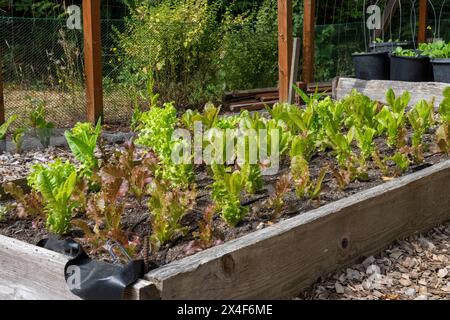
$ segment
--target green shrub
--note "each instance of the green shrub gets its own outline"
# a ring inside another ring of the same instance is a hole
[[[196,103],[202,98],[210,98],[214,89],[209,86],[215,74],[215,69],[212,63],[218,44],[221,40],[216,19],[217,10],[215,4],[208,4],[208,0],[185,0],[181,1],[169,0],[157,4],[143,3],[134,8],[126,23],[126,31],[119,35],[119,43],[125,57],[125,70],[122,76],[127,77],[126,81],[131,81],[141,86],[146,78],[144,70],[155,72],[155,84],[164,101],[175,100],[178,105],[182,103]]]

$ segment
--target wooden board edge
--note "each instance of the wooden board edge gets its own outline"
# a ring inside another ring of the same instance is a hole
[[[243,259],[245,263],[255,265],[255,261],[248,262],[252,253],[261,256],[261,253],[254,253],[271,247],[271,242],[283,237],[289,239],[294,236],[295,230],[300,230],[306,235],[317,226],[329,228],[331,223],[343,216],[347,220],[349,214],[355,214],[354,209],[363,210],[362,206],[376,203],[384,205],[382,198],[395,194],[403,195],[407,190],[416,188],[420,186],[422,192],[427,192],[423,185],[428,182],[436,184],[442,183],[440,176],[445,175],[450,176],[450,159],[433,166],[372,188],[289,219],[280,222],[274,225],[185,258],[149,272],[144,278],[156,284],[161,291],[161,299],[203,299],[207,293],[212,298],[262,298],[254,294],[261,288],[250,286],[241,290],[248,292],[224,292],[232,281],[236,291],[240,283],[248,281],[243,278],[241,282],[233,278],[249,274],[244,263],[238,267],[239,259]],[[364,252],[343,253],[338,259],[342,265],[352,262],[362,254],[373,254],[396,239],[389,235],[387,240],[382,237],[381,245],[373,245],[364,240]],[[423,226],[417,225],[412,220],[413,227],[407,225],[395,234],[401,237],[418,231],[420,232],[434,225],[450,219],[450,212],[441,212],[429,221],[425,221]],[[414,202],[416,198],[411,198],[397,201],[404,206],[410,206],[412,210],[418,210],[422,204]],[[280,298],[279,291],[272,293],[264,291],[263,298]],[[217,296],[212,296],[214,293],[204,288],[216,285]],[[450,179],[446,179],[445,188],[450,193]],[[310,285],[314,279],[303,280],[302,285]],[[331,272],[330,265],[319,268],[327,272]],[[353,227],[345,220],[345,228],[350,231]],[[435,205],[440,206],[448,202],[446,198]],[[195,279],[204,279],[202,284],[195,284]],[[223,287],[218,286],[219,278],[223,278]],[[404,204],[406,200],[411,200],[412,204]],[[341,254],[342,249],[332,249]],[[428,212],[417,212],[418,216]],[[286,295],[293,293],[286,289]],[[433,182],[435,178],[439,178],[437,182]],[[364,217],[369,220],[374,217]],[[312,274],[318,272],[309,270]],[[224,290],[221,297],[220,290]],[[406,199],[410,193],[406,193]],[[407,213],[401,213],[408,217]],[[284,243],[286,247],[290,243]],[[280,248],[270,248],[275,250]]]
[[[4,284],[2,286],[11,286],[8,288],[2,288],[0,284],[0,297],[6,298],[2,294],[1,290],[8,290],[12,293],[10,299],[21,298],[21,297],[33,299],[80,299],[70,292],[66,285],[64,278],[64,267],[68,260],[67,257],[59,253],[43,248],[6,236],[0,235],[0,278]],[[153,283],[147,280],[140,279],[127,288],[124,293],[124,300],[138,300],[159,299],[160,295],[159,291]],[[36,292],[41,292],[38,296],[29,292],[23,297],[20,291],[22,286],[21,281],[25,282],[28,286],[31,283],[36,286]],[[6,259],[2,252],[8,251],[10,257],[21,257],[28,265],[22,265],[11,259]],[[48,292],[42,292],[39,283],[44,281],[54,286],[54,293],[46,284],[45,288]],[[52,272],[46,273],[28,273],[29,270],[42,270],[44,267]],[[12,274],[15,279],[8,279]],[[7,275],[7,268],[11,269]]]
[[[388,104],[385,98],[386,91],[390,88],[392,88],[397,96],[408,90],[411,94],[410,106],[415,105],[419,100],[424,99],[428,101],[435,99],[435,109],[443,99],[443,91],[445,88],[450,86],[450,84],[437,82],[412,82],[383,80],[365,80],[353,78],[339,77],[335,91],[335,99],[342,99],[354,89],[364,94],[373,100],[377,100],[384,104]]]

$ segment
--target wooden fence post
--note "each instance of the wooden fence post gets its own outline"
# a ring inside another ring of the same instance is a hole
[[[420,0],[419,5],[419,23],[418,42],[422,43],[426,42],[426,38],[427,18],[427,1],[429,0]]]
[[[83,0],[83,18],[84,40],[84,55],[85,67],[86,87],[87,117],[88,121],[95,123],[101,116],[103,120],[103,98],[102,75],[101,39],[100,8],[100,1],[96,0]]]
[[[315,0],[304,0],[304,10],[303,33],[303,82],[310,83],[314,81],[314,53],[315,49],[314,45],[315,31]]]
[[[291,61],[293,40],[292,19],[292,0],[278,0],[278,55],[279,77],[279,102],[287,102],[289,97],[289,82],[291,67]]]

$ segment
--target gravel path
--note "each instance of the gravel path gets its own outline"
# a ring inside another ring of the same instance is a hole
[[[450,299],[450,222],[430,231],[428,234],[413,236],[403,241],[399,241],[378,255],[369,257],[361,263],[328,276],[315,284],[311,290],[300,295],[297,299],[336,299],[340,300],[354,299],[377,300],[385,299],[398,300],[427,300]]]

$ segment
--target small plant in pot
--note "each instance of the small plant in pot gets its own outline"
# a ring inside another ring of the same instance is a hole
[[[433,81],[433,73],[429,57],[425,56],[418,51],[410,49],[404,49],[398,46],[392,53],[390,57],[390,74],[391,80],[415,82],[426,82]]]
[[[431,58],[431,62],[433,70],[434,80],[437,82],[450,83],[450,42],[446,44],[443,40],[440,40],[429,43],[424,43],[419,46],[419,50],[425,55]]]
[[[390,63],[389,54],[397,47],[407,48],[410,44],[407,42],[394,41],[390,40],[386,42],[379,38],[378,38],[370,43],[370,52],[353,53],[352,57],[354,65],[356,78],[366,80],[390,80]]]
[[[2,124],[0,126],[0,153],[5,152],[6,152],[6,135],[10,126],[17,118],[17,117],[18,116],[14,115],[9,118]]]
[[[392,52],[398,47],[400,47],[404,49],[407,49],[411,47],[411,43],[407,41],[403,41],[397,40],[393,41],[391,38],[387,42],[380,38],[377,38],[369,44],[369,47],[372,52],[387,52],[391,53]]]

